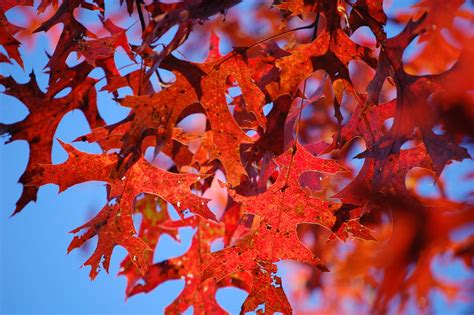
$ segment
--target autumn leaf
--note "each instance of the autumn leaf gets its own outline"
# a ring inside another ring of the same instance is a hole
[[[116,155],[96,155],[80,152],[70,145],[63,144],[70,156],[65,163],[57,165],[43,165],[43,172],[34,179],[31,184],[35,186],[39,186],[49,183],[59,184],[60,192],[76,184],[94,180],[106,182],[109,186],[108,192],[108,203],[92,220],[71,232],[76,233],[83,229],[88,229],[84,235],[75,237],[70,246],[69,251],[80,246],[87,240],[96,235],[100,236],[97,250],[86,263],[92,267],[90,277],[95,278],[98,266],[104,256],[103,268],[108,272],[109,262],[113,247],[118,244],[126,248],[132,257],[134,262],[143,274],[146,270],[147,266],[144,260],[145,250],[150,250],[144,241],[133,236],[136,232],[132,220],[132,206],[137,195],[144,192],[157,195],[173,205],[182,215],[187,208],[204,217],[216,220],[215,216],[207,207],[207,200],[192,194],[189,187],[202,177],[191,174],[176,174],[164,171],[151,165],[143,159],[139,161],[120,178],[114,178],[118,160]],[[69,178],[61,175],[67,168],[83,175]],[[88,170],[97,170],[91,174]]]
[[[26,169],[19,181],[24,185],[24,189],[14,213],[18,213],[31,201],[36,201],[37,189],[32,183],[36,176],[40,174],[41,164],[46,164],[51,163],[51,151],[55,132],[58,125],[65,114],[75,109],[81,109],[86,115],[91,126],[98,126],[104,124],[97,111],[95,84],[95,79],[89,78],[78,85],[67,95],[61,98],[54,98],[55,94],[42,92],[38,86],[34,72],[30,73],[30,82],[23,84],[19,84],[10,77],[4,77],[0,78],[0,82],[6,89],[4,93],[15,97],[24,103],[30,112],[26,118],[19,122],[7,125],[1,124],[0,134],[9,134],[11,138],[9,142],[17,140],[24,140],[28,141],[30,152],[30,158]]]

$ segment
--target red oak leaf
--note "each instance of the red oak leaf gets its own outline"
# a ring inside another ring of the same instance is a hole
[[[86,233],[81,236],[76,236],[70,245],[69,250],[79,247],[86,241],[96,235],[100,236],[98,247],[86,264],[92,267],[90,277],[95,278],[99,264],[105,256],[103,266],[107,271],[113,247],[118,244],[123,246],[129,251],[134,263],[143,274],[146,270],[145,251],[149,249],[144,241],[133,236],[136,232],[133,226],[132,216],[133,204],[136,196],[142,193],[149,193],[157,195],[173,205],[182,215],[187,208],[204,217],[215,220],[215,216],[207,207],[207,200],[191,193],[189,186],[202,178],[198,175],[190,174],[176,174],[164,171],[151,165],[143,159],[139,161],[125,173],[122,178],[115,178],[117,163],[117,155],[96,155],[80,152],[69,145],[63,144],[69,155],[69,159],[65,163],[57,165],[42,165],[43,169],[42,174],[35,177],[31,184],[37,186],[52,183],[58,184],[61,191],[77,184],[94,180],[107,182],[109,186],[108,198],[109,202],[91,221],[72,231],[75,233],[87,227]],[[64,171],[73,172],[74,176],[67,177],[62,175]],[[138,250],[144,250],[141,254],[137,255]],[[124,236],[122,231],[128,231]]]
[[[8,125],[0,124],[0,134],[8,134],[12,137],[8,142],[19,140],[24,140],[28,141],[30,152],[30,158],[25,171],[19,181],[25,186],[14,213],[21,211],[30,201],[36,201],[37,187],[31,184],[34,179],[41,171],[40,164],[46,164],[51,163],[51,151],[55,132],[58,125],[65,114],[75,109],[81,109],[84,113],[92,127],[96,127],[100,125],[104,124],[98,113],[96,102],[95,80],[91,78],[86,79],[82,84],[76,85],[72,91],[64,97],[60,98],[55,98],[53,93],[43,93],[38,86],[36,80],[34,73],[30,73],[30,82],[23,84],[16,83],[11,77],[0,77],[0,84],[4,85],[6,89],[4,93],[15,97],[25,104],[29,111],[28,116],[22,121]]]

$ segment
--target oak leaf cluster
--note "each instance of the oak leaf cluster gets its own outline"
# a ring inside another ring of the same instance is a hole
[[[120,245],[128,252],[119,273],[127,278],[126,296],[149,292],[167,280],[184,280],[184,289],[165,311],[175,315],[192,307],[196,314],[226,314],[215,295],[220,288],[235,287],[249,293],[240,311],[272,314],[346,312],[349,300],[355,313],[401,311],[410,305],[427,312],[431,309],[430,291],[438,289],[452,300],[468,295],[464,283],[449,282],[435,274],[431,265],[440,257],[459,259],[472,269],[473,237],[453,238],[452,233],[474,222],[472,193],[461,200],[449,198],[442,173],[451,162],[469,159],[474,135],[472,10],[461,1],[423,0],[406,10],[387,17],[383,0],[279,0],[273,1],[203,0],[164,1],[44,0],[13,0],[0,3],[0,63],[26,69],[20,47],[23,42],[44,31],[56,43],[41,76],[48,88],[41,89],[37,73],[31,72],[28,83],[17,82],[12,76],[0,76],[3,93],[19,100],[30,111],[23,121],[0,125],[0,133],[10,141],[25,140],[29,146],[29,162],[19,181],[23,186],[14,214],[36,201],[41,185],[56,184],[60,192],[78,184],[98,180],[107,186],[107,202],[92,218],[74,230],[68,251],[81,247],[94,236],[98,244],[86,262],[93,280],[102,268],[108,271],[113,248]],[[81,110],[91,129],[71,143],[58,142],[69,156],[63,164],[52,164],[51,153],[56,130],[66,113]],[[190,226],[195,232],[187,253],[162,261],[153,260],[160,237],[165,234],[179,242],[179,230]],[[101,115],[98,95],[102,93],[130,112],[121,120],[108,124]],[[15,25],[14,10],[34,10],[40,17],[25,28]],[[288,291],[278,269],[282,260],[302,263],[282,277],[293,282]],[[423,195],[419,186],[426,177],[437,184],[438,195]],[[77,142],[97,143],[102,151],[98,155],[75,148]],[[301,306],[315,290],[321,295],[321,304],[309,310]],[[401,30],[394,36],[387,35],[387,23]],[[119,67],[118,53],[129,65]],[[472,171],[466,174],[466,183],[474,177]],[[217,250],[212,246],[218,241],[223,246]],[[95,24],[83,22],[94,16]],[[92,75],[98,68],[103,77]],[[168,158],[167,167],[158,161]],[[413,53],[412,43],[420,44]]]

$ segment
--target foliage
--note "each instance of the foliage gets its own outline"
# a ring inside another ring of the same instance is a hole
[[[179,2],[121,0],[120,10],[104,0],[43,0],[34,5],[33,0],[2,1],[1,6],[0,62],[25,66],[18,47],[39,32],[46,32],[55,45],[47,64],[48,85],[45,91],[38,85],[34,71],[26,84],[9,77],[0,77],[5,93],[25,103],[30,113],[23,121],[0,125],[0,133],[11,137],[9,141],[26,140],[30,149],[29,163],[19,182],[25,185],[14,214],[36,199],[39,187],[53,183],[62,191],[87,181],[101,181],[107,185],[107,203],[92,219],[76,229],[68,251],[78,248],[97,235],[97,247],[85,264],[90,266],[90,277],[94,279],[102,266],[108,272],[113,247],[122,246],[129,252],[119,273],[128,278],[127,296],[150,291],[167,280],[183,278],[186,287],[166,311],[179,314],[192,306],[197,314],[225,313],[214,297],[219,288],[232,286],[249,292],[241,312],[303,312],[302,303],[315,289],[323,296],[321,305],[309,312],[343,312],[349,300],[356,312],[403,310],[411,303],[425,312],[431,307],[430,292],[437,288],[453,300],[467,294],[465,284],[448,282],[436,275],[431,265],[440,257],[462,260],[472,268],[473,238],[455,239],[452,233],[474,221],[472,197],[454,201],[447,196],[441,175],[448,164],[470,158],[464,145],[472,145],[474,117],[471,32],[463,26],[474,17],[462,1],[423,0],[390,20],[404,27],[396,36],[388,37],[385,31],[387,20],[382,0],[288,0],[240,5],[238,0],[186,0]],[[69,158],[62,164],[52,164],[51,153],[55,132],[64,115],[73,110],[83,111],[92,131],[75,141],[100,144],[102,154],[87,153],[60,141]],[[196,230],[190,249],[182,256],[156,262],[153,255],[162,234],[178,239],[179,229],[188,225]],[[122,120],[107,124],[99,112],[98,93],[105,93],[131,112]],[[276,262],[291,260],[308,265],[312,268],[294,267],[290,295],[284,293]],[[23,29],[6,16],[10,9],[39,13],[39,18]],[[435,181],[440,193],[427,198],[418,188],[427,177]],[[184,55],[207,50],[206,60],[189,61]],[[130,60],[128,66],[118,67],[118,53]],[[416,39],[421,45],[409,59],[410,45]],[[360,172],[352,161],[354,151],[363,163]],[[225,244],[222,250],[210,250],[217,239]],[[176,209],[181,219],[174,220],[168,215]],[[166,168],[161,162],[165,156],[173,162]],[[103,78],[93,76],[95,69],[101,69]],[[133,220],[141,217],[138,232]],[[212,208],[207,197],[216,195]],[[231,52],[220,54],[230,44]],[[107,81],[98,92],[98,82]],[[93,16],[95,23],[83,22]],[[242,9],[252,13],[243,17]]]

